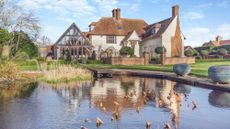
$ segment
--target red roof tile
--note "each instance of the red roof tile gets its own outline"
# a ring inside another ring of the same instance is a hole
[[[166,30],[173,19],[173,17],[170,17],[170,18],[163,20],[159,22],[157,22],[147,26],[145,29],[145,33],[142,35],[143,39],[143,40],[151,38],[155,38],[161,36],[165,31]],[[155,33],[153,33],[153,31],[156,27],[160,29]]]
[[[94,24],[95,26],[91,32],[88,34],[97,35],[111,35],[124,36],[128,35],[128,33],[134,30],[136,31],[139,36],[141,36],[142,33],[144,33],[144,29],[147,25],[147,24],[144,20],[140,19],[132,19],[122,18],[118,19],[111,17],[102,17],[99,21]]]
[[[223,45],[230,45],[230,40],[223,40],[221,41],[220,42],[221,47]]]

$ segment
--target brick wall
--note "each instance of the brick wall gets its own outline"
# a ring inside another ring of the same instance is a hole
[[[174,64],[184,63],[191,64],[195,63],[195,57],[174,57],[172,58],[166,58],[163,64],[163,65]]]
[[[115,65],[144,65],[144,58],[137,58],[123,57],[114,57],[110,58],[102,58],[101,61],[102,59],[105,63]]]

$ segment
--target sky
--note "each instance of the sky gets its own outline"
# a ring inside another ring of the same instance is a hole
[[[214,40],[217,35],[221,35],[225,39],[230,39],[230,0],[15,0],[16,4],[21,7],[25,10],[32,11],[39,18],[42,28],[41,34],[49,37],[54,44],[61,34],[69,27],[71,23],[75,22],[79,28],[83,31],[88,31],[88,25],[94,21],[98,21],[101,17],[106,16],[112,16],[111,10],[115,8],[121,8],[121,17],[130,18],[138,18],[143,19],[149,24],[157,22],[165,19],[171,17],[171,7],[177,4],[180,8],[180,18],[181,28],[182,32],[186,38],[185,45],[189,45],[194,47],[200,46],[205,42],[212,40]]]

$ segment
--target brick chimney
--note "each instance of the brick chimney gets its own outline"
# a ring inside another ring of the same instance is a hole
[[[119,20],[121,16],[121,12],[120,8],[116,8],[118,9],[113,9],[112,12],[112,17],[117,19],[118,20]]]
[[[172,17],[175,17],[179,15],[179,6],[178,5],[174,5],[172,8]]]
[[[116,15],[116,9],[113,9],[112,12],[112,17],[114,17],[115,19]]]

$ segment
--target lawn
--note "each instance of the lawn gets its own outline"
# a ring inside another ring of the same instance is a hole
[[[145,70],[158,71],[169,72],[173,72],[172,69],[172,65],[159,65],[155,64],[149,65],[128,66],[118,65],[100,64],[76,64],[74,65],[83,67],[92,68],[96,68],[107,69],[105,68],[114,69],[128,69]],[[189,74],[192,76],[203,77],[207,77],[208,75],[208,69],[210,66],[219,65],[230,65],[230,59],[211,59],[207,60],[197,60],[196,63],[191,65],[192,69],[191,73]],[[38,63],[24,62],[20,62],[16,64],[18,65],[18,67],[22,70],[38,70],[39,68],[37,64]],[[48,68],[53,66],[53,63],[48,63]]]
[[[219,65],[230,65],[230,59],[210,59],[208,60],[197,60],[196,63],[191,65],[192,70],[190,74],[192,76],[203,77],[207,77],[208,75],[208,69],[210,66]],[[103,64],[87,64],[83,65],[80,65],[90,68],[103,68],[120,69],[130,69],[145,70],[158,71],[169,72],[173,72],[172,69],[172,65],[155,65],[157,64],[148,65],[130,66],[115,65]]]

